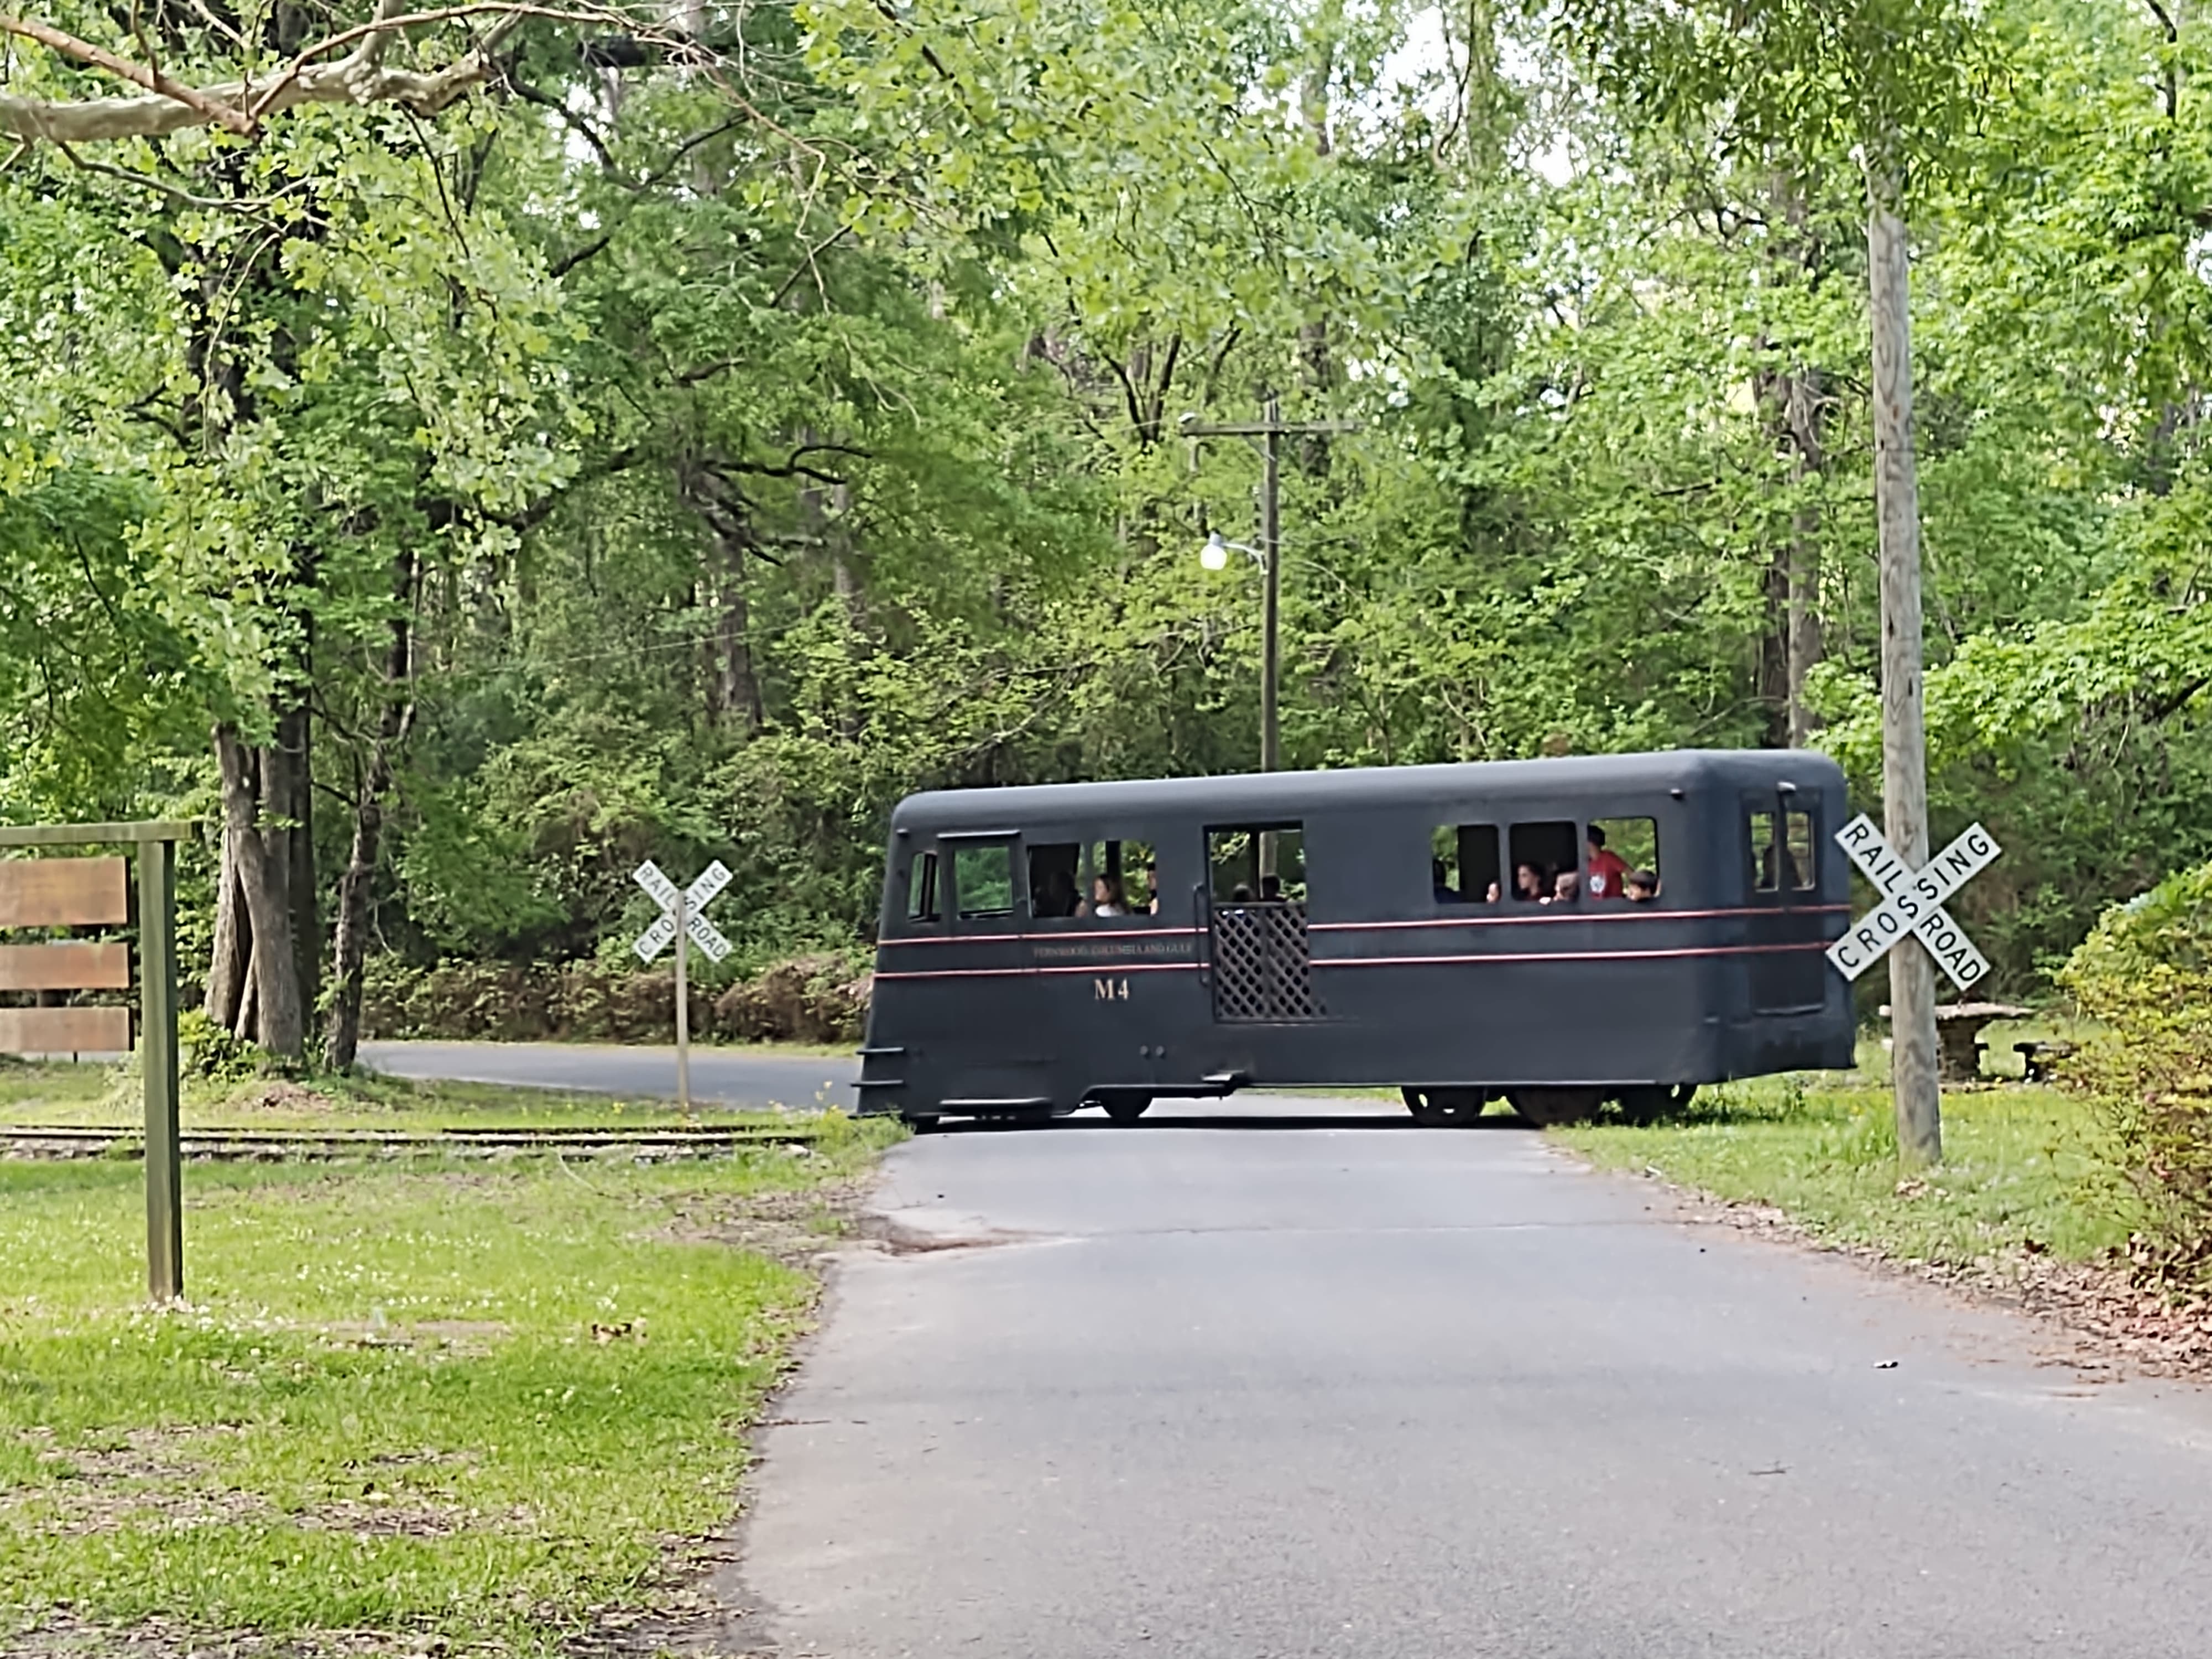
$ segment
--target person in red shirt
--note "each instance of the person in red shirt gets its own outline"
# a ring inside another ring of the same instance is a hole
[[[1607,847],[1604,830],[1593,823],[1588,829],[1589,857],[1587,876],[1587,890],[1593,898],[1619,898],[1625,896],[1626,882],[1631,870],[1626,861]]]

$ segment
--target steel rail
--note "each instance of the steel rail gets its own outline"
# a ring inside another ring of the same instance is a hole
[[[813,1127],[758,1126],[682,1128],[617,1127],[534,1129],[514,1127],[460,1126],[441,1130],[313,1129],[234,1127],[183,1130],[180,1147],[185,1156],[213,1158],[325,1158],[353,1155],[448,1154],[469,1157],[502,1152],[622,1151],[647,1155],[684,1156],[758,1146],[806,1145],[818,1138]],[[143,1156],[143,1133],[131,1125],[0,1125],[0,1155],[27,1153],[66,1158]]]

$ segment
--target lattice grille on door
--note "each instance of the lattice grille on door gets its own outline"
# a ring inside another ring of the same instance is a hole
[[[1212,960],[1215,1016],[1220,1021],[1291,1021],[1322,1018],[1324,1012],[1311,986],[1307,928],[1303,906],[1285,902],[1236,905],[1215,909],[1212,918]]]

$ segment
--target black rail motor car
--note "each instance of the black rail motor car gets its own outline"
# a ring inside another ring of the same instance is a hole
[[[1641,1115],[1712,1080],[1851,1064],[1855,1029],[1846,985],[1822,955],[1848,921],[1848,870],[1830,837],[1846,816],[1844,780],[1832,761],[1802,751],[1680,751],[1626,756],[937,792],[908,797],[893,814],[860,1109],[927,1127],[942,1115],[1041,1121],[1092,1103],[1131,1122],[1155,1099],[1284,1085],[1397,1086],[1422,1121],[1455,1122],[1502,1096],[1540,1122],[1587,1117],[1609,1098]]]

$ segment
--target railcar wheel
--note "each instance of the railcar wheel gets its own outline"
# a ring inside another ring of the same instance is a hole
[[[1603,1100],[1605,1093],[1600,1089],[1553,1086],[1518,1089],[1508,1095],[1516,1111],[1539,1127],[1559,1127],[1587,1121],[1595,1115]]]
[[[1672,1098],[1672,1090],[1660,1085],[1644,1085],[1620,1090],[1617,1098],[1622,1118],[1630,1124],[1642,1126],[1656,1122],[1667,1110]]]
[[[1152,1098],[1147,1093],[1115,1092],[1100,1096],[1097,1101],[1111,1121],[1117,1125],[1127,1126],[1137,1123],[1152,1103]]]
[[[1623,1117],[1632,1125],[1652,1124],[1684,1109],[1695,1095],[1697,1085],[1688,1084],[1675,1085],[1644,1085],[1621,1090],[1617,1097]]]
[[[1482,1091],[1469,1089],[1419,1089],[1403,1087],[1401,1094],[1416,1121],[1419,1126],[1439,1127],[1464,1126],[1481,1115],[1486,1103]]]

